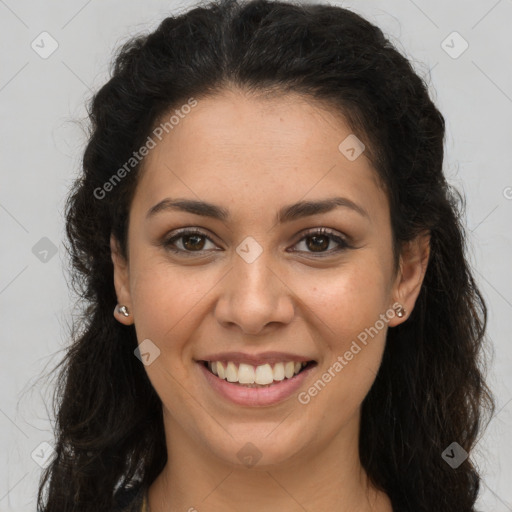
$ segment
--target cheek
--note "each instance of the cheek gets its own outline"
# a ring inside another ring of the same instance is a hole
[[[335,326],[335,333],[324,333],[323,342],[328,347],[326,355],[309,387],[303,389],[298,397],[299,402],[304,408],[304,412],[312,420],[305,427],[310,435],[323,439],[335,437],[340,429],[340,425],[345,425],[354,420],[374,382],[380,366],[385,346],[387,327],[384,323],[383,329],[375,329],[375,317],[363,327],[364,323],[356,324],[343,323],[341,318]],[[322,422],[318,424],[317,418],[322,418]]]
[[[202,304],[208,291],[214,285],[214,278],[207,273],[199,271],[197,267],[186,272],[180,271],[169,263],[155,262],[148,260],[137,267],[132,285],[132,297],[138,341],[148,338],[154,341],[160,348],[163,356],[173,353],[186,347],[185,341],[190,337],[194,329],[198,324],[197,316],[201,310]]]
[[[328,409],[332,409],[332,404],[339,404],[338,415],[342,410],[348,419],[360,405],[374,381],[380,365],[384,349],[389,318],[385,314],[390,311],[389,284],[389,276],[375,260],[371,263],[361,261],[361,264],[348,265],[324,276],[321,280],[315,279],[315,285],[302,281],[303,290],[301,295],[306,296],[308,286],[310,300],[305,302],[315,316],[319,334],[318,346],[323,356],[317,377],[321,381],[305,392],[304,402],[310,400],[312,406],[311,410],[319,414]]]
[[[192,349],[194,344],[189,342],[196,336],[201,316],[206,314],[203,307],[205,296],[212,287],[215,281],[210,284],[207,273],[201,272],[196,269],[188,272],[179,271],[169,263],[153,262],[148,258],[138,266],[133,265],[135,278],[132,283],[132,298],[135,315],[136,332],[139,343],[149,338],[158,348],[159,352],[153,363],[144,367],[148,376],[168,412],[186,411],[195,406],[190,400],[190,394],[183,392],[183,383],[187,381],[191,369]],[[184,423],[190,421],[187,414],[178,413]]]
[[[314,278],[314,283],[307,279],[303,279],[297,285],[301,295],[308,306],[326,326],[331,347],[342,349],[350,338],[355,339],[359,333],[374,325],[380,314],[384,313],[390,306],[390,277],[376,261],[370,262],[361,260],[361,262],[343,266],[322,275],[316,274]]]

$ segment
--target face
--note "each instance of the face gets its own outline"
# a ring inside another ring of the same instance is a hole
[[[146,340],[147,373],[163,404],[166,431],[169,439],[180,439],[215,459],[242,465],[245,448],[260,458],[258,465],[290,464],[342,440],[356,441],[361,404],[375,379],[383,354],[387,330],[408,318],[398,318],[392,308],[399,301],[408,313],[413,308],[424,271],[425,253],[413,248],[402,254],[399,272],[395,272],[388,200],[364,151],[357,159],[342,142],[353,133],[348,125],[308,99],[297,95],[258,99],[234,90],[201,100],[149,153],[130,209],[127,262],[121,258],[112,238],[115,286],[119,303],[127,305],[132,317],[115,316],[125,324],[134,323],[139,344]],[[251,388],[232,381],[234,367],[250,381],[252,367],[260,382],[267,382],[270,367],[272,386]],[[280,363],[310,362],[295,378],[282,377]],[[211,360],[223,362],[224,379],[214,375],[203,362]],[[209,203],[215,208],[181,207],[169,205],[176,200]],[[330,208],[312,208],[311,204],[335,199]],[[312,203],[289,208],[300,202]]]

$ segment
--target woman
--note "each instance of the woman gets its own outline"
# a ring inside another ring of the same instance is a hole
[[[412,67],[375,26],[346,9],[324,5],[306,6],[260,0],[244,3],[227,0],[192,9],[184,15],[166,18],[153,33],[133,39],[118,53],[112,77],[93,98],[90,115],[92,128],[81,175],[67,204],[67,229],[77,290],[88,304],[62,367],[58,401],[56,457],[43,476],[39,492],[40,511],[152,510],[257,511],[474,511],[480,477],[468,456],[480,431],[484,412],[492,410],[492,400],[484,381],[480,359],[487,311],[467,262],[456,196],[443,177],[444,121]]]

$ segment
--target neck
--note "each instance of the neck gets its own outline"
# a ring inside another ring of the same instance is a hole
[[[358,451],[358,428],[349,425],[325,446],[315,446],[308,453],[296,454],[284,463],[264,466],[256,465],[250,468],[239,465],[229,464],[202,447],[189,433],[184,431],[167,414],[166,421],[168,460],[166,466],[149,489],[150,512],[206,511],[211,512],[222,512],[234,510],[277,512],[303,512],[307,510],[319,510],[341,512],[392,512],[391,502],[385,493],[373,487],[360,463]]]

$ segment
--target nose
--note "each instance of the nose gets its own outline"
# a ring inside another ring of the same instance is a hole
[[[249,263],[237,255],[234,258],[233,266],[231,270],[222,281],[222,289],[215,308],[215,315],[219,323],[226,328],[232,328],[236,326],[246,334],[255,335],[262,333],[268,324],[289,324],[295,316],[295,303],[292,290],[286,282],[287,280],[285,275],[264,251],[255,261]]]

